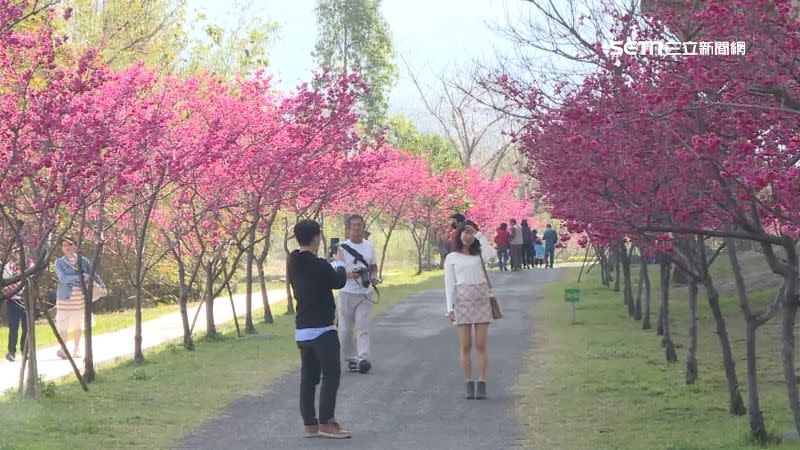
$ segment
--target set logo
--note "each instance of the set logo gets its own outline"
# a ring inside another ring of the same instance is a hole
[[[746,43],[742,41],[731,42],[723,41],[641,41],[633,40],[625,41],[616,40],[610,42],[610,56],[632,55],[683,56],[742,56],[746,54]]]

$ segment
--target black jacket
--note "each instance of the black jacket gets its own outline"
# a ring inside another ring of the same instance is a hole
[[[523,244],[527,246],[533,243],[533,234],[532,229],[528,226],[523,225],[522,228]]]
[[[296,315],[296,329],[319,328],[334,325],[335,305],[332,289],[340,289],[346,284],[346,270],[342,267],[335,270],[326,260],[306,251],[295,250],[289,255],[288,276],[297,304]]]

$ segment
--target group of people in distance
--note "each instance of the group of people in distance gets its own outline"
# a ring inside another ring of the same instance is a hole
[[[501,223],[496,231],[494,240],[500,271],[508,271],[509,261],[512,271],[518,271],[542,266],[552,268],[554,263],[555,247],[558,240],[558,235],[551,225],[547,224],[544,232],[540,239],[537,230],[529,228],[527,219],[522,219],[520,226],[515,219],[510,219],[510,226],[506,223]]]

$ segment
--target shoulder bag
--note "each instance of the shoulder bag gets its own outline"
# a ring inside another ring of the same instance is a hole
[[[493,320],[497,320],[503,318],[502,310],[501,310],[498,299],[494,295],[490,295],[489,299],[491,310]],[[481,267],[483,271],[485,278],[491,292],[492,286],[485,268],[485,264],[481,255],[480,256],[481,263]]]

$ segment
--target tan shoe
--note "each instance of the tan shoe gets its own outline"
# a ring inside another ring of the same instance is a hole
[[[311,426],[306,425],[305,427],[304,425],[304,437],[308,438],[317,437],[319,436],[319,425],[309,425]]]
[[[347,430],[342,428],[335,420],[336,419],[331,419],[328,423],[319,425],[319,435],[330,438],[339,439],[351,438],[351,433]]]

